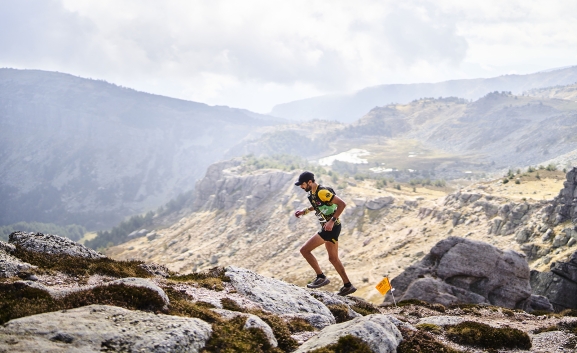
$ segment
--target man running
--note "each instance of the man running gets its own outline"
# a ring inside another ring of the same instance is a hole
[[[338,239],[341,229],[341,224],[339,217],[346,206],[345,202],[328,189],[316,183],[314,177],[313,173],[306,171],[300,174],[298,181],[294,184],[308,193],[308,198],[312,206],[294,212],[297,219],[313,210],[321,224],[321,230],[307,241],[299,251],[318,275],[311,283],[307,284],[307,288],[318,288],[326,285],[330,283],[329,279],[323,274],[315,257],[311,251],[324,244],[329,256],[329,260],[336,270],[342,279],[344,284],[337,294],[344,296],[355,292],[356,288],[352,285],[347,276],[344,268],[338,256]]]

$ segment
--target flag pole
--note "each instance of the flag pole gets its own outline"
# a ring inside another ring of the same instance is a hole
[[[395,289],[393,288],[391,288],[391,294],[396,308],[397,306],[396,301],[394,295],[394,293],[393,293]]]

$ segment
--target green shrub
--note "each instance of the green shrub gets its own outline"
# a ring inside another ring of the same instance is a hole
[[[505,179],[507,178],[503,179],[503,184],[507,184],[509,181],[509,179]]]
[[[292,333],[307,331],[315,331],[315,328],[311,325],[305,320],[301,318],[293,318],[288,320],[287,324],[290,331]]]
[[[515,182],[515,184],[520,184],[520,180],[518,178]]]
[[[414,331],[404,328],[400,328],[403,339],[397,348],[397,353],[459,353],[460,351],[451,348],[439,342],[430,334],[422,330]]]
[[[510,317],[514,317],[514,312],[511,310],[503,308],[502,311],[503,314]]]
[[[530,166],[529,166],[527,171],[530,173],[535,172],[536,170],[534,167]]]
[[[566,309],[562,311],[559,313],[563,316],[566,316],[577,317],[577,309]]]
[[[243,312],[246,311],[233,300],[229,298],[223,298],[220,300],[223,308],[224,309],[234,311]]]
[[[271,346],[265,334],[262,330],[256,328],[244,329],[246,318],[239,316],[230,320],[217,322],[212,325],[213,331],[211,336],[204,348],[204,352],[230,352],[281,353],[283,350]]]
[[[20,259],[44,270],[53,271],[58,271],[75,276],[87,276],[95,274],[108,275],[114,277],[139,277],[144,278],[151,277],[150,273],[140,267],[143,261],[118,261],[107,258],[95,259],[82,258],[61,254],[51,254],[31,251],[27,250],[22,247],[17,245],[16,247],[15,256]]]
[[[559,331],[559,328],[555,325],[552,326],[544,327],[536,329],[532,332],[535,334],[543,333],[544,332]]]
[[[485,324],[469,321],[464,322],[447,328],[447,337],[456,343],[477,346],[484,348],[513,348],[531,349],[531,341],[529,336],[521,330],[509,328],[495,328]]]
[[[429,332],[436,334],[438,334],[442,333],[442,328],[439,326],[434,324],[426,323],[422,323],[424,324],[420,324],[416,325],[416,328]]]
[[[124,284],[101,286],[72,293],[56,300],[46,291],[30,287],[21,283],[0,283],[0,324],[16,318],[60,310],[70,309],[95,304],[112,305],[134,310],[163,311],[164,301],[155,291],[147,288],[122,285]]]
[[[209,289],[218,291],[222,291],[224,288],[223,282],[230,282],[230,278],[226,277],[224,268],[215,267],[205,272],[195,272],[183,275],[179,275],[171,276],[167,279],[177,282],[191,282],[196,283],[200,286]]]
[[[333,344],[317,349],[311,351],[308,353],[373,353],[373,351],[368,344],[363,341],[359,338],[355,336],[350,335],[346,335],[339,338],[338,343]]]
[[[336,322],[339,323],[345,322],[351,320],[349,316],[348,311],[349,310],[347,306],[343,304],[335,304],[331,305],[327,305],[328,308],[331,312],[335,318]]]
[[[364,316],[372,314],[379,314],[380,312],[378,308],[374,305],[371,303],[359,298],[354,297],[350,297],[348,298],[354,301],[355,301],[355,305],[351,305],[351,309],[356,312]]]
[[[557,166],[553,163],[550,163],[545,169],[549,171],[555,171],[557,170]]]

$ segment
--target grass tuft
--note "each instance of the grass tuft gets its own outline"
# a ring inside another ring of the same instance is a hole
[[[230,282],[230,278],[226,277],[224,268],[219,267],[215,267],[205,272],[193,273],[182,275],[177,275],[171,276],[167,279],[177,282],[193,282],[204,288],[212,290],[220,291],[224,290],[224,286],[223,282]]]
[[[14,255],[21,260],[48,271],[56,271],[68,274],[74,276],[89,276],[94,274],[98,274],[121,278],[130,277],[134,277],[147,278],[153,276],[142,268],[138,266],[144,263],[141,261],[118,261],[107,258],[97,259],[91,259],[71,256],[63,254],[51,254],[31,251],[27,250],[17,244]]]
[[[288,319],[287,325],[291,333],[301,332],[305,331],[309,331],[310,332],[315,331],[315,328],[304,319],[300,318],[293,318],[289,320]]]
[[[464,322],[447,328],[447,337],[457,343],[468,345],[478,346],[484,348],[512,348],[531,349],[531,340],[527,333],[517,329],[507,328],[495,328],[485,324],[469,321]]]
[[[332,305],[327,305],[328,308],[331,312],[335,318],[336,322],[336,323],[340,323],[345,322],[351,320],[349,316],[348,310],[349,310],[347,306],[343,304],[334,304]]]
[[[338,342],[321,348],[310,351],[309,353],[372,353],[373,351],[368,344],[363,341],[359,338],[355,336],[350,335],[346,335],[339,338]]]
[[[422,323],[424,324],[420,324],[416,325],[416,328],[429,332],[436,334],[441,334],[442,332],[442,328],[439,326],[434,324],[428,323]]]
[[[460,351],[451,348],[439,342],[429,333],[422,330],[414,331],[401,327],[400,329],[403,339],[397,348],[397,353],[459,353]]]
[[[366,316],[372,314],[379,314],[380,312],[378,308],[374,305],[371,303],[359,298],[353,297],[348,297],[356,303],[353,305],[351,305],[351,309],[356,312],[364,316]]]
[[[62,298],[56,299],[44,290],[33,288],[21,283],[14,283],[8,284],[0,283],[0,324],[18,318],[53,311],[71,309],[93,304],[112,305],[134,310],[162,311],[165,303],[156,292],[148,288],[129,286],[123,284],[102,286],[72,293]]]

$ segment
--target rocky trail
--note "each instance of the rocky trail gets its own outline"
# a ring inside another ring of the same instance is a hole
[[[270,352],[575,352],[577,320],[575,309],[554,313],[525,305],[523,310],[513,307],[518,304],[506,301],[494,302],[495,296],[487,294],[485,300],[472,301],[462,297],[452,302],[430,303],[404,295],[400,303],[376,306],[358,297],[340,297],[329,291],[307,289],[234,266],[184,274],[173,273],[163,266],[137,261],[115,261],[56,235],[17,232],[10,235],[10,243],[0,243],[0,352]],[[439,264],[449,263],[462,243],[472,248],[482,247],[498,256],[517,256],[511,265],[516,271],[504,269],[499,275],[505,287],[526,301],[536,296],[530,292],[529,268],[522,255],[506,253],[486,243],[453,237],[439,243],[424,259],[439,258]],[[548,298],[541,296],[540,309],[552,310]],[[453,281],[452,286],[465,291],[463,283]],[[476,271],[463,265],[461,271]],[[475,340],[471,341],[469,332],[475,332]],[[447,297],[452,289],[441,294]],[[507,286],[515,279],[518,284]],[[490,267],[490,259],[483,266]]]

